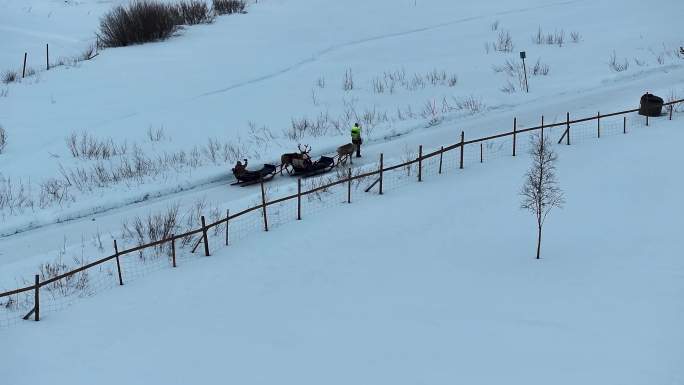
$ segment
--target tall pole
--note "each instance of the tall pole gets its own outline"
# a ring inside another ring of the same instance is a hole
[[[526,92],[529,93],[529,89],[527,76],[525,59],[526,57],[526,53],[525,51],[521,51],[520,54],[520,58],[522,59],[524,72],[524,76]]]

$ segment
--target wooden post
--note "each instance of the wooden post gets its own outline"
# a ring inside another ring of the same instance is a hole
[[[120,285],[123,285],[122,274],[120,262],[118,247],[117,242],[118,241],[114,240],[114,247],[115,251],[116,259],[118,274],[119,281]]]
[[[442,174],[443,156],[444,148],[445,147],[441,146],[440,151],[439,163],[439,167],[438,174]]]
[[[26,77],[25,76],[26,65],[27,59],[27,53],[25,52],[23,63],[22,78]]]
[[[625,115],[623,118],[623,134],[626,134],[626,123],[627,119]]]
[[[204,216],[201,216],[201,220],[203,236],[203,240],[204,246],[205,256],[210,256],[209,248],[208,243],[208,237],[206,224]]]
[[[297,220],[301,220],[301,178],[298,178],[297,183],[298,192],[297,193]]]
[[[597,114],[597,137],[600,138],[601,136],[600,116],[600,110]]]
[[[566,145],[570,145],[570,122],[569,111],[566,116],[566,130],[567,134],[566,141]]]
[[[49,44],[46,44],[46,70],[48,70],[50,69],[49,54]]]
[[[267,233],[268,231],[268,222],[267,218],[266,201],[264,185],[263,180],[262,180],[260,185],[261,185],[262,206],[263,217],[264,223],[264,228]]]
[[[480,143],[480,163],[483,163],[483,143]]]
[[[35,276],[34,303],[34,321],[39,321],[40,319],[40,294],[39,296],[40,290],[40,277],[37,273]]]
[[[670,107],[669,116],[669,120],[672,120],[673,110],[673,105],[668,106]]]
[[[514,118],[513,129],[513,151],[512,156],[516,156],[516,145],[517,127],[517,118]]]
[[[350,203],[351,203],[351,195],[352,177],[352,172],[351,168],[348,168],[348,197],[347,202]]]
[[[460,169],[463,169],[464,167],[464,131],[461,132],[460,151]]]
[[[422,182],[422,152],[423,146],[419,144],[418,166],[418,181],[421,182]]]
[[[380,173],[379,180],[379,195],[382,195],[383,193],[383,181],[384,161],[384,157],[382,152],[380,155],[380,168],[379,175]]]
[[[176,253],[175,240],[175,236],[173,233],[171,236],[171,242],[172,260],[172,267],[175,268],[177,267],[176,260]]]
[[[225,245],[228,246],[229,244],[229,227],[230,213],[229,209],[227,209],[226,214],[226,218],[225,237]]]

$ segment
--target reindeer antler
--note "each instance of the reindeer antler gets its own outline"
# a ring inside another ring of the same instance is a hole
[[[307,144],[304,145],[304,149],[301,148],[301,144],[298,144],[298,148],[300,152],[300,153],[305,154],[309,153],[311,151],[311,147]]]

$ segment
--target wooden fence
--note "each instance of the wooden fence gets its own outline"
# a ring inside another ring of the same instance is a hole
[[[603,115],[599,113],[594,116],[574,120],[570,120],[569,112],[564,122],[545,124],[543,116],[539,126],[521,129],[517,128],[517,119],[514,119],[512,131],[466,141],[464,132],[460,132],[460,142],[443,147],[438,150],[424,154],[421,145],[416,158],[403,163],[385,167],[383,154],[380,154],[379,169],[353,176],[349,168],[346,177],[302,192],[301,178],[297,184],[297,193],[269,201],[265,197],[263,181],[261,185],[261,203],[257,205],[233,214],[228,213],[225,217],[208,225],[202,215],[201,220],[202,227],[182,234],[176,234],[164,239],[119,251],[117,244],[114,240],[114,254],[87,264],[41,282],[39,275],[35,275],[35,281],[32,285],[1,293],[0,298],[34,291],[34,305],[32,310],[22,318],[26,320],[32,317],[36,321],[40,321],[40,288],[69,277],[115,259],[117,266],[117,276],[119,285],[124,285],[124,278],[122,274],[120,257],[146,249],[168,245],[171,252],[171,265],[176,268],[176,240],[201,234],[192,251],[193,253],[202,242],[205,256],[210,256],[208,230],[225,224],[226,233],[225,244],[228,245],[228,225],[230,221],[257,210],[262,212],[264,230],[268,232],[268,207],[287,201],[297,200],[297,219],[302,220],[302,197],[329,189],[337,185],[347,184],[347,202],[351,203],[351,186],[353,181],[374,176],[378,178],[364,191],[368,192],[378,185],[378,194],[383,195],[383,175],[387,172],[409,166],[417,165],[417,180],[422,181],[423,162],[428,159],[438,157],[440,175],[442,171],[442,160],[445,153],[455,150],[459,151],[458,164],[460,169],[464,169],[464,150],[467,145],[480,144],[480,161],[482,161],[482,143],[490,140],[511,137],[511,154],[516,157],[516,152],[518,135],[529,132],[540,131],[556,127],[566,127],[558,142],[570,145],[572,125],[596,120],[596,137],[601,138],[601,119],[634,113],[638,108]],[[684,102],[684,98],[665,103],[667,114],[672,121],[674,105]],[[623,132],[626,133],[626,116],[623,120]],[[645,116],[646,125],[649,125],[649,118]]]

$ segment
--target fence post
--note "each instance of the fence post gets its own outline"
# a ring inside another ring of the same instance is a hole
[[[173,233],[171,236],[171,242],[172,260],[172,267],[175,268],[177,267],[176,260],[176,253],[175,240],[175,236]]]
[[[348,168],[348,197],[347,202],[350,203],[351,203],[351,195],[352,177],[352,172],[351,168]]]
[[[227,209],[226,214],[226,219],[225,238],[225,245],[228,246],[229,244],[229,227],[230,213],[229,209]]]
[[[120,285],[123,285],[122,274],[120,262],[118,247],[117,242],[118,241],[114,240],[114,247],[115,251],[116,259],[118,274],[119,281]]]
[[[480,143],[480,163],[483,163],[483,143]]]
[[[297,220],[301,220],[301,178],[298,178],[297,183]]]
[[[380,168],[379,175],[380,173],[379,182],[379,195],[382,195],[383,193],[383,181],[384,161],[384,157],[382,152],[380,155]]]
[[[623,134],[626,134],[626,124],[627,118],[625,115],[623,118]]]
[[[40,294],[39,296],[40,290],[40,277],[37,273],[35,276],[34,303],[34,321],[39,321],[40,319]]]
[[[210,256],[209,248],[208,243],[208,237],[206,224],[204,216],[201,216],[201,220],[204,243],[204,246],[205,256]]]
[[[517,117],[514,118],[513,129],[513,151],[512,156],[516,157],[516,146],[517,128]]]
[[[266,200],[264,186],[263,179],[260,184],[261,188],[262,204],[262,208],[264,223],[264,228],[267,233],[268,231],[268,222],[267,217]]]
[[[442,170],[443,158],[444,147],[442,146],[441,145],[440,152],[439,163],[439,167],[438,174],[442,174]]]
[[[669,120],[672,120],[673,110],[673,106],[672,104],[668,107],[670,107],[669,116]]]
[[[566,145],[570,145],[570,121],[569,112],[567,112],[566,119],[566,130],[567,134],[566,141]]]
[[[48,70],[50,69],[49,58],[49,44],[46,44],[46,70]]]
[[[25,52],[24,56],[23,65],[22,74],[22,78],[26,77],[25,76],[26,65],[27,59],[27,53]]]
[[[418,166],[418,181],[421,182],[422,182],[422,152],[423,146],[419,144]]]
[[[460,149],[460,169],[463,169],[464,167],[464,163],[463,158],[464,160],[464,131],[461,132]]]
[[[600,119],[601,115],[600,114],[600,110],[597,114],[597,135],[599,139],[601,136],[601,132]]]

